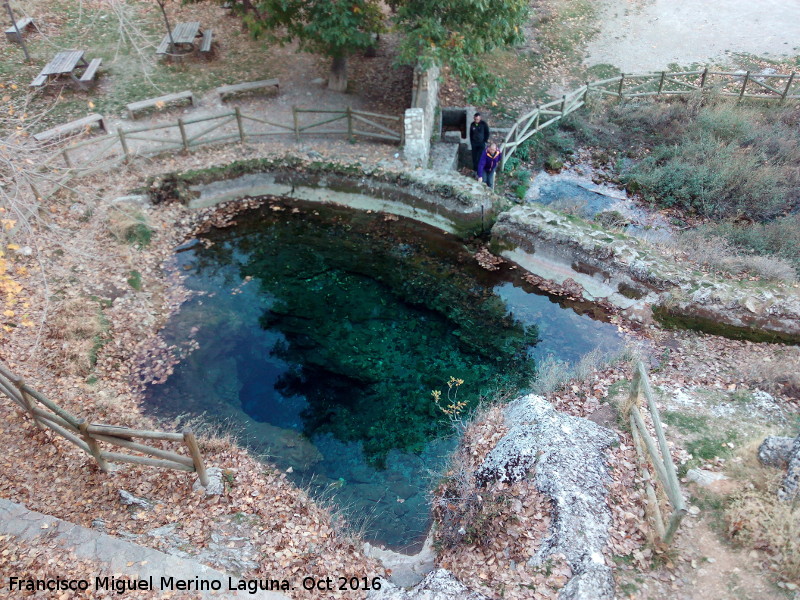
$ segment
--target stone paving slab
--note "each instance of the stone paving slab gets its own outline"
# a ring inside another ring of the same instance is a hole
[[[234,590],[239,579],[194,561],[166,554],[151,548],[141,546],[47,515],[29,510],[23,505],[0,498],[0,534],[8,535],[27,540],[34,540],[46,532],[50,543],[55,542],[64,548],[74,552],[77,558],[97,562],[109,574],[120,573],[131,578],[146,579],[152,577],[156,591],[160,590],[160,580],[162,576],[191,581],[200,580],[215,580],[221,582],[220,591],[208,591],[198,592],[198,596],[204,598],[241,598],[265,600],[289,600],[286,595],[262,590],[254,594],[243,591],[229,591],[229,578],[233,583]],[[97,573],[87,573],[86,578],[93,581]]]

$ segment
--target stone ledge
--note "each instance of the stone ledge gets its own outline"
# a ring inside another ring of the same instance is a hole
[[[677,324],[732,337],[791,343],[800,343],[800,292],[795,288],[775,283],[724,280],[704,274],[697,278],[682,265],[658,254],[643,241],[620,233],[607,232],[576,217],[566,215],[535,205],[515,207],[500,215],[492,231],[493,242],[503,248],[502,254],[537,275],[560,284],[570,277],[583,287],[585,299],[592,301],[605,300],[616,306],[631,319],[647,322],[654,317],[666,325]]]

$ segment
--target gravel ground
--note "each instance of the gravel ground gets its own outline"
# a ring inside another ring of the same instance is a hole
[[[585,61],[587,65],[612,64],[624,72],[636,72],[665,69],[671,62],[686,65],[693,63],[723,63],[728,62],[726,55],[732,52],[751,54],[777,59],[798,54],[800,45],[797,35],[797,24],[800,20],[800,3],[796,0],[728,0],[723,3],[713,0],[604,0],[598,12],[599,32],[589,44]]]

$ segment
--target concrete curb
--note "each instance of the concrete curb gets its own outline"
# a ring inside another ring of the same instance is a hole
[[[194,561],[166,554],[151,548],[141,546],[44,514],[29,510],[24,506],[0,497],[0,534],[9,535],[26,540],[34,540],[47,532],[49,543],[54,541],[63,548],[74,552],[77,558],[92,560],[100,564],[105,575],[120,574],[131,579],[153,579],[155,593],[161,590],[160,583],[162,576],[193,582],[198,578],[202,581],[219,581],[221,590],[195,592],[200,598],[241,598],[271,600],[289,600],[284,594],[261,590],[253,594],[246,591],[235,591],[239,579]],[[90,581],[90,590],[94,585],[94,579],[101,573],[86,573],[85,578]],[[36,574],[20,573],[19,578],[30,577]],[[229,580],[233,583],[234,591],[229,590]]]

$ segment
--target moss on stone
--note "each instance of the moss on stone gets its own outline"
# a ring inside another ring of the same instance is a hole
[[[762,343],[779,343],[795,345],[800,343],[800,336],[783,333],[733,325],[723,323],[718,320],[695,315],[680,314],[673,308],[668,308],[662,305],[653,308],[653,315],[660,325],[667,329],[688,329],[739,340],[745,340]]]

